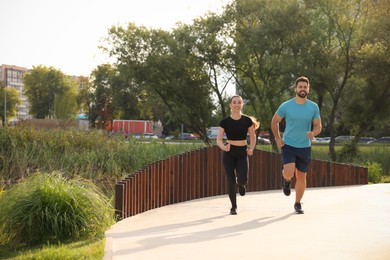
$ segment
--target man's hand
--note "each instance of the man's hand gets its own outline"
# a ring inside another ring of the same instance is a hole
[[[310,140],[314,140],[314,136],[315,137],[313,132],[311,131],[309,132],[307,132],[307,136],[309,139]]]
[[[282,138],[275,138],[276,143],[279,148],[283,147],[284,146],[284,142],[283,142]]]

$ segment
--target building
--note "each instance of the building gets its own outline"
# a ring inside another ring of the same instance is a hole
[[[9,122],[10,121],[17,121],[21,120],[30,119],[31,117],[29,113],[29,104],[28,100],[24,94],[24,89],[23,80],[24,74],[29,70],[26,68],[20,67],[13,65],[4,65],[4,64],[0,66],[0,80],[5,83],[7,88],[13,88],[17,90],[19,94],[19,97],[21,102],[17,109],[16,118],[10,118]]]

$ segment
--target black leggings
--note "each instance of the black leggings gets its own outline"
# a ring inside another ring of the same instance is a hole
[[[237,189],[237,185],[246,185],[248,180],[248,176],[249,164],[247,153],[246,151],[247,147],[245,146],[236,146],[230,145],[230,151],[223,153],[223,164],[227,178],[227,185],[229,198],[232,204],[232,208],[237,209],[236,197]]]

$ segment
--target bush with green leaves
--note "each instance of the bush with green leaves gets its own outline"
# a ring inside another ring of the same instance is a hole
[[[368,163],[367,168],[368,166],[368,181],[372,183],[378,183],[381,181],[382,177],[382,168],[380,164],[376,162],[372,162],[374,163]]]
[[[69,241],[74,241],[82,238],[99,237],[103,236],[105,231],[114,223],[114,211],[111,201],[90,181],[81,178],[69,179],[65,178],[60,172],[53,172],[51,173],[37,173],[26,179],[22,182],[5,191],[0,198],[0,244],[13,245],[20,245],[22,244],[31,245]]]

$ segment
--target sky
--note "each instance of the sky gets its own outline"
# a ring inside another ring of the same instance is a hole
[[[127,23],[132,22],[139,26],[169,30],[175,26],[177,22],[190,23],[196,18],[205,14],[209,11],[218,13],[222,11],[223,6],[227,4],[229,0],[0,0],[0,64],[13,65],[30,69],[39,65],[56,68],[69,75],[81,76],[88,76],[97,65],[109,62],[108,55],[103,53],[98,47],[108,35],[108,29],[114,25],[126,26]]]

